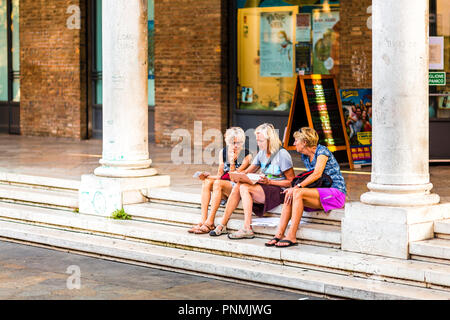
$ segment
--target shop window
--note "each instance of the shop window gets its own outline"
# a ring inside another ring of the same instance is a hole
[[[11,21],[11,41],[12,79],[12,99],[15,103],[20,101],[20,52],[19,29],[19,0],[12,0]]]
[[[19,35],[19,0],[11,0],[9,6],[6,0],[0,0],[0,101],[9,101],[20,102],[20,58]],[[12,92],[10,97],[9,91],[12,87]],[[9,15],[11,20],[8,23],[8,16]],[[11,26],[8,28],[8,24]]]
[[[238,76],[237,105],[239,109],[283,111],[289,110],[295,87],[295,83],[297,74],[332,74],[337,75],[339,71],[339,1],[317,0],[237,0],[237,62]]]
[[[7,5],[6,0],[0,0],[0,101],[8,101],[8,33],[7,24],[8,26],[7,17]]]
[[[432,0],[430,3],[430,83],[429,114],[430,119],[450,119],[450,5],[448,0]]]
[[[102,104],[102,80],[101,76],[102,72],[102,0],[96,0],[95,12],[94,49],[94,74],[93,78],[95,82],[95,93],[94,104],[98,105]]]

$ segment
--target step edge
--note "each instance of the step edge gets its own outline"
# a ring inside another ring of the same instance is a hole
[[[447,299],[450,297],[450,293],[443,291],[438,291],[431,289],[427,289],[419,287],[404,285],[393,283],[388,282],[388,287],[383,281],[368,279],[360,278],[356,278],[360,281],[353,281],[353,283],[360,282],[369,286],[374,289],[377,284],[381,286],[381,284],[383,289],[378,292],[369,291],[372,297],[381,296],[378,298],[384,299],[390,295],[392,299],[405,298],[412,299],[423,298],[422,293],[427,293],[425,294],[434,295],[443,299]],[[343,291],[343,287],[337,283],[331,284],[323,284],[323,282],[319,282],[319,288],[322,284],[323,288],[320,292],[315,291],[316,293],[325,294],[330,294],[330,292],[348,292],[348,290],[355,290],[364,291],[364,289],[358,288],[353,287]],[[244,260],[237,258],[228,258],[229,260],[234,259],[234,261],[239,261],[242,263],[247,263],[250,268],[254,269],[256,264],[263,265],[269,265],[268,263],[262,262],[255,263]],[[406,290],[407,296],[403,295],[395,294],[386,294],[386,286],[390,289],[395,291],[399,289],[402,290]],[[335,278],[340,278],[346,283],[349,279],[347,276],[343,276],[338,274],[331,274]],[[313,271],[318,275],[327,276],[330,278],[330,273],[319,271]],[[32,234],[28,232],[29,233],[22,233],[24,237],[29,238],[24,240],[26,241],[29,240]],[[411,296],[411,289],[414,289],[421,292],[421,293]],[[289,280],[297,279],[297,283],[300,279],[291,277],[287,276],[284,276],[286,282]],[[306,289],[310,290],[310,287],[308,288],[305,286],[301,288],[297,287],[293,289],[305,290]],[[111,252],[117,252],[117,247],[109,247]],[[343,297],[352,298],[354,299],[358,297],[352,296],[347,295]],[[146,255],[160,256],[154,254],[149,251]],[[170,255],[169,259],[173,260],[177,259],[180,260],[180,258],[174,258]],[[311,282],[311,280],[307,279],[301,279],[302,281]],[[123,256],[123,251],[126,251],[126,248],[121,248],[122,252],[121,253]],[[207,270],[205,268],[199,271],[203,273]],[[178,249],[169,249],[169,251],[176,252],[173,250],[180,250]],[[203,264],[205,262],[197,261],[197,263]],[[282,266],[285,270],[290,267]],[[63,240],[75,242],[76,241],[64,239]],[[279,286],[281,285],[278,283],[271,283]],[[79,245],[87,245],[84,243],[79,243]],[[241,280],[252,281],[249,279],[243,279]],[[55,245],[55,243],[48,243],[51,245]],[[258,279],[263,279],[267,277],[261,277]],[[169,264],[173,267],[173,262]],[[101,245],[97,245],[100,246],[105,247],[107,246]],[[211,265],[217,266],[217,264],[213,264]],[[295,271],[302,271],[302,269],[298,269],[300,270]],[[306,270],[310,273],[312,271]],[[236,275],[240,273],[235,272]],[[230,276],[225,275],[226,278]],[[281,275],[277,278],[280,279]],[[223,262],[226,259],[222,259]],[[347,287],[351,287],[348,284]],[[235,264],[238,265],[243,265],[241,264]],[[68,245],[66,243],[65,247]],[[274,273],[269,275],[274,275]],[[202,253],[203,255],[207,254]],[[92,242],[90,245],[92,246]],[[149,247],[152,245],[148,245]],[[94,238],[95,236],[91,237]],[[180,268],[182,270],[184,269]]]
[[[390,277],[398,277],[389,272],[389,269],[379,269],[382,265],[377,266],[374,270],[367,270],[361,266],[355,269],[355,265],[343,262],[347,257],[338,257],[336,257],[341,261],[335,262],[333,266],[327,264],[324,266],[340,270],[352,270],[349,272],[359,272]],[[289,259],[289,255],[280,257],[282,260],[286,259],[291,260],[295,263],[317,265],[323,265],[319,262],[325,258],[323,253],[310,253],[301,260],[295,260]],[[398,268],[403,267],[402,272],[402,278],[420,282],[424,281],[425,277],[425,271],[412,270],[411,268],[407,268],[403,265],[398,266]],[[245,254],[251,256],[254,254],[255,248],[252,249],[253,244],[246,244],[250,246],[250,253],[246,252],[241,248],[233,248],[233,252],[237,254]],[[184,240],[182,244],[199,248],[211,249],[210,246],[205,246],[200,243],[200,245],[196,245],[189,242],[186,244]],[[367,267],[373,268],[372,263],[366,266]],[[276,256],[277,252],[273,252],[271,256]],[[133,237],[133,234],[128,234],[127,237]],[[225,246],[228,244],[224,242],[220,245]],[[440,271],[433,270],[432,274]],[[218,248],[211,247],[213,250]],[[225,252],[229,252],[229,250],[225,250]],[[377,273],[373,271],[377,269]],[[281,248],[276,250],[282,250]],[[382,262],[378,262],[379,265]],[[256,248],[257,252],[258,248]]]
[[[51,187],[49,188],[62,189],[73,190],[78,191],[80,186],[81,180],[59,178],[33,175],[20,173],[16,173],[0,170],[0,184],[12,184],[36,186]]]

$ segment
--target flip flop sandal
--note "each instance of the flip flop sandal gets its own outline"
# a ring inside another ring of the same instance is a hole
[[[298,244],[296,241],[295,243],[289,240],[281,240],[276,243],[286,243],[289,245],[275,245],[276,247],[281,248],[295,246],[299,245]]]
[[[265,243],[265,246],[269,247],[274,246],[282,239],[275,237],[273,238],[268,242]],[[273,243],[269,243],[272,241],[277,241]]]
[[[198,223],[198,224],[194,226],[190,229],[187,231],[190,233],[194,233],[195,231],[196,230],[200,228],[203,224],[202,223]]]
[[[194,230],[193,233],[198,234],[205,234],[210,232],[214,230],[215,228],[215,226],[213,225],[210,226],[206,224],[204,224],[199,228]]]

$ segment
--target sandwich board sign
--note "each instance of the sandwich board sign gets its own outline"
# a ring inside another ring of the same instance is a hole
[[[327,147],[331,152],[340,151],[346,151],[350,169],[353,171],[354,167],[345,125],[343,111],[339,94],[337,88],[337,83],[334,75],[298,75],[297,77],[295,89],[284,139],[284,148],[288,150],[295,150],[293,133],[303,127],[308,126],[315,129],[319,136],[319,143]]]

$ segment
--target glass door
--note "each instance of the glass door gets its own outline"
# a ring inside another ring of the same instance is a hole
[[[430,160],[438,162],[445,161],[450,161],[450,145],[447,140],[450,134],[450,2],[447,0],[430,0],[430,54],[429,105],[430,133],[429,142],[430,140]]]

